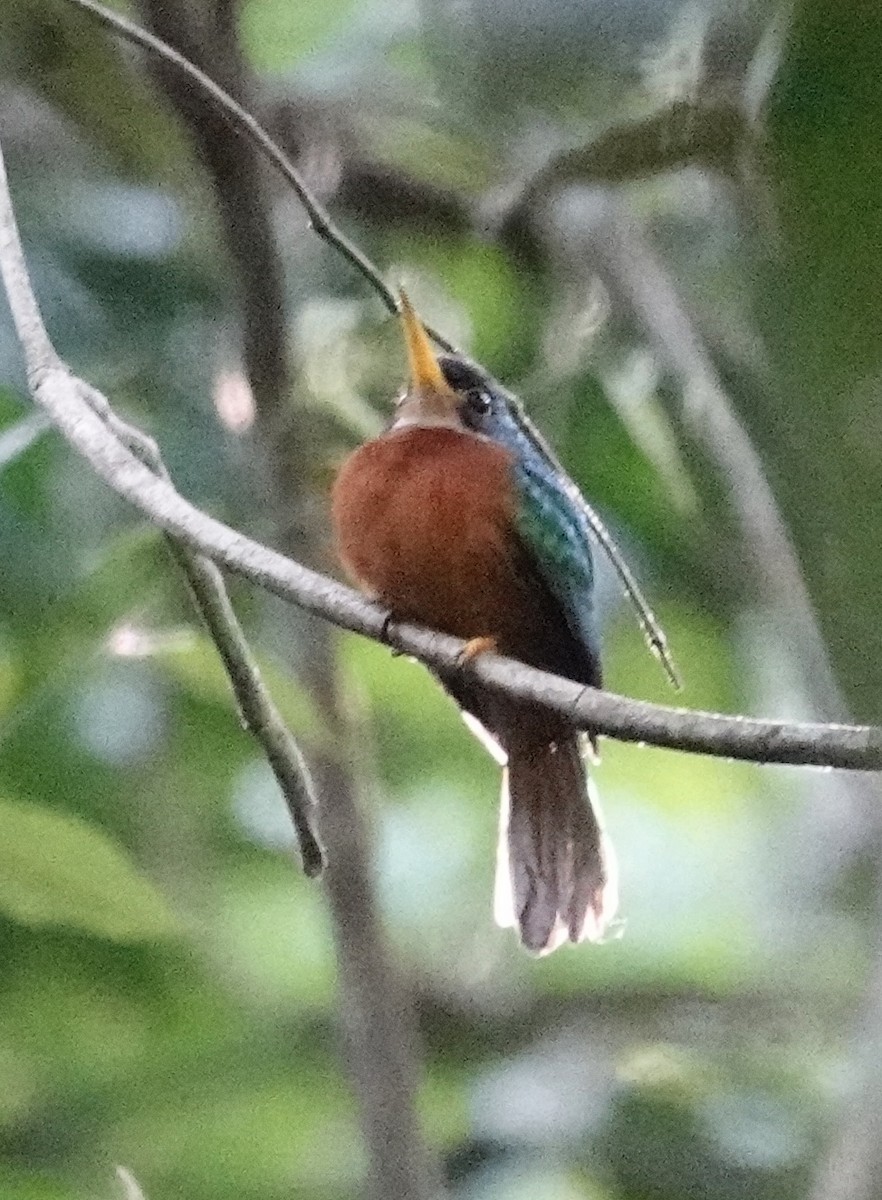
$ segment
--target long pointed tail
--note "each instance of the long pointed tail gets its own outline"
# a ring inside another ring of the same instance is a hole
[[[591,783],[587,778],[576,732],[567,732],[555,742],[545,743],[519,735],[507,740],[508,766],[504,776],[494,911],[499,925],[516,927],[525,946],[535,954],[549,953],[568,938],[572,942],[600,940],[617,908],[617,873],[612,847],[604,834]]]

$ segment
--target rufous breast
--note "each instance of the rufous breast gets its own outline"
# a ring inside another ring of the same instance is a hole
[[[399,616],[463,638],[504,635],[514,603],[524,587],[518,576],[518,549],[513,535],[515,506],[511,453],[505,448],[455,428],[415,425],[392,431],[360,447],[343,463],[332,492],[332,517],[340,559],[355,581]]]

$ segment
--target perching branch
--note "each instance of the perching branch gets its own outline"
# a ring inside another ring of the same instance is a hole
[[[244,724],[262,746],[282,792],[296,830],[305,872],[312,877],[321,873],[324,859],[314,828],[315,804],[311,780],[299,748],[263,685],[258,668],[231,605],[220,572],[214,563],[189,545],[169,536],[169,545],[187,580],[195,605],[223,662]],[[26,268],[8,188],[3,157],[0,148],[0,266],[18,337],[25,355],[29,379],[61,372],[69,383],[79,409],[90,413],[118,445],[124,448],[154,478],[172,486],[154,441],[115,416],[104,396],[85,381],[73,378],[58,358],[42,320]]]
[[[539,703],[566,716],[576,726],[627,741],[756,762],[822,766],[868,771],[882,769],[882,727],[836,724],[806,724],[759,720],[654,705],[589,688],[489,653],[463,667],[461,641],[411,625],[389,624],[389,612],[332,580],[306,568],[217,521],[182,498],[169,482],[147,468],[94,411],[94,390],[76,378],[58,358],[44,329],[26,270],[0,156],[0,265],[26,361],[31,395],[70,443],[113,489],[186,547],[212,558],[264,588],[341,627],[384,642],[438,669],[472,671],[484,685],[520,699]]]
[[[73,447],[86,458],[101,477],[159,526],[187,545],[225,563],[232,570],[276,594],[342,627],[384,642],[438,669],[472,671],[486,686],[526,701],[534,701],[566,716],[578,727],[624,740],[756,762],[837,767],[858,770],[882,770],[882,728],[871,726],[795,723],[760,720],[660,706],[596,690],[495,655],[486,655],[463,667],[463,641],[407,624],[390,624],[388,611],[349,589],[269,549],[200,511],[141,465],[87,408],[80,396],[81,385],[62,365],[37,370],[30,378],[34,396]]]

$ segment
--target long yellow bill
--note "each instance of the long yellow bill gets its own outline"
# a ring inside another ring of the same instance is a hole
[[[403,322],[409,363],[411,386],[414,390],[423,391],[432,390],[443,394],[452,391],[443,375],[430,341],[422,324],[403,289],[399,289],[400,313]]]

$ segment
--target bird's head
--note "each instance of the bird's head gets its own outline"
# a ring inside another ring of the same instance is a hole
[[[492,380],[477,368],[455,355],[436,355],[425,329],[403,290],[400,294],[400,310],[408,356],[409,378],[407,387],[398,402],[392,428],[411,425],[428,426],[441,426],[478,433],[491,432],[482,428],[497,404]]]

